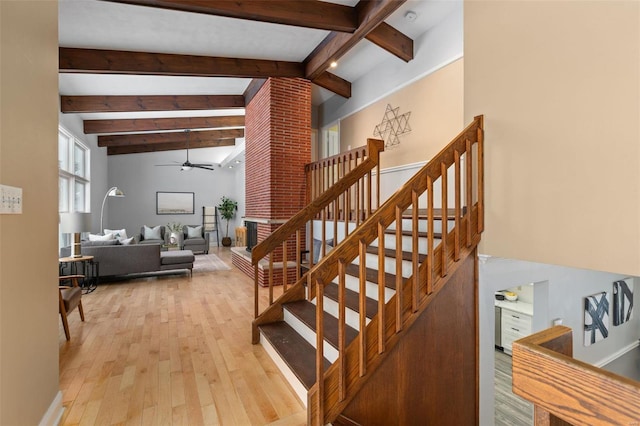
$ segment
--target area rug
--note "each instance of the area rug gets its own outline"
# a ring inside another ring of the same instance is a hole
[[[232,268],[216,255],[212,253],[205,255],[196,255],[194,263],[193,272],[210,272],[231,270]]]

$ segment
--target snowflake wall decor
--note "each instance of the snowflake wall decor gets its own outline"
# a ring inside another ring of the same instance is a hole
[[[409,112],[399,115],[399,107],[395,108],[388,104],[385,111],[384,117],[380,124],[376,125],[374,131],[374,136],[382,138],[385,143],[385,149],[400,144],[399,136],[411,132],[411,128],[409,124],[409,119],[411,112]]]

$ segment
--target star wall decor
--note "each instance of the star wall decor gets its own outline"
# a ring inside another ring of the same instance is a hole
[[[385,149],[400,144],[399,136],[411,132],[411,128],[409,124],[409,119],[411,112],[409,112],[399,115],[399,107],[393,108],[389,103],[386,107],[385,113],[383,119],[380,124],[376,125],[374,131],[374,136],[382,138],[385,143]]]

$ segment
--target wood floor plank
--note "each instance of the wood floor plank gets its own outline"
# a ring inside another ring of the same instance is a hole
[[[61,424],[109,425],[114,424],[145,425],[256,425],[276,423],[281,420],[285,426],[306,418],[306,411],[295,394],[261,346],[251,345],[251,321],[253,317],[253,280],[234,268],[230,271],[169,275],[103,283],[92,293],[83,296],[86,321],[70,317],[71,342],[66,342],[61,325],[59,329],[60,383],[65,410]],[[230,249],[221,248],[211,250],[231,266]],[[269,289],[260,289],[261,303],[266,303]]]

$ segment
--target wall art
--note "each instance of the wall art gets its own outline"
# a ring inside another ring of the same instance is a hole
[[[194,214],[194,192],[162,192],[158,191],[156,194],[156,210],[158,215]]]
[[[614,326],[618,326],[630,320],[632,316],[633,308],[633,278],[627,278],[627,279],[615,281],[613,284],[613,309],[612,313]]]
[[[378,137],[384,140],[384,146],[387,148],[400,144],[399,136],[411,132],[411,128],[409,124],[409,119],[411,112],[399,114],[399,107],[394,108],[389,104],[387,104],[384,116],[380,124],[376,125],[374,131],[374,136]]]
[[[606,291],[585,297],[584,302],[584,345],[589,346],[608,337],[609,309],[609,304]]]

